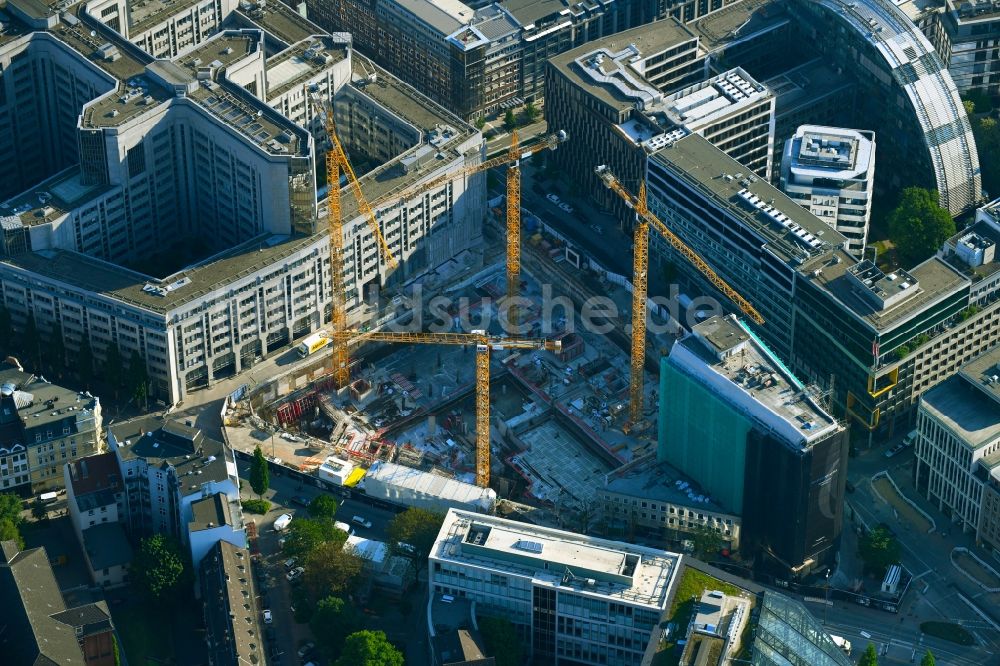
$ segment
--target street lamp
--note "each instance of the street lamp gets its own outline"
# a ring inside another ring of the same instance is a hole
[[[824,614],[823,621],[824,627],[827,623],[827,614],[828,608],[830,604],[829,595],[829,586],[830,570],[828,567],[825,574],[825,595]]]

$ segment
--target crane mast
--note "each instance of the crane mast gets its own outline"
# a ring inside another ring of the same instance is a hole
[[[507,173],[506,190],[506,215],[507,237],[506,260],[507,293],[508,305],[507,315],[508,323],[512,330],[516,331],[519,321],[517,309],[514,299],[518,297],[520,290],[520,238],[521,222],[520,218],[521,194],[518,141],[517,133],[515,129],[511,134],[511,142],[508,158],[510,162]]]

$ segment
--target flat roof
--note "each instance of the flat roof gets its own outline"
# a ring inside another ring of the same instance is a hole
[[[701,509],[727,515],[727,509],[709,496],[695,481],[667,463],[656,460],[656,454],[654,453],[631,462],[606,475],[604,490],[624,495]],[[732,515],[734,522],[739,522],[739,516]],[[680,484],[685,484],[682,489]]]
[[[809,446],[843,429],[839,422],[820,405],[815,394],[798,380],[777,356],[732,315],[724,317],[716,316],[692,327],[692,331],[673,347],[668,358],[670,365],[693,377],[732,407],[780,437],[789,445],[798,447]],[[721,329],[738,328],[741,335],[729,338],[732,342],[721,350],[709,340],[724,334]]]
[[[316,35],[301,41],[267,60],[267,98],[272,99],[302,84],[310,78],[349,57],[349,43],[339,42],[331,36]]]
[[[226,525],[232,526],[233,523],[227,496],[223,493],[217,493],[192,503],[192,519],[189,524],[189,531],[198,531],[211,529]]]
[[[986,262],[978,266],[969,266],[967,262],[954,253],[948,252],[944,257],[951,267],[960,272],[971,280],[978,281],[989,277],[1000,271],[1000,254],[996,253],[996,248],[1000,243],[1000,229],[997,222],[990,222],[980,219],[948,239],[945,246],[954,247],[964,238],[972,233],[988,243],[992,242],[994,249],[994,257],[992,261]]]
[[[127,7],[129,34],[133,38],[163,22],[199,4],[203,0],[144,0],[141,4],[133,0],[128,0]],[[220,23],[224,17],[217,17]]]
[[[377,460],[369,469],[360,485],[370,481],[379,482],[390,486],[409,489],[424,495],[458,502],[464,505],[479,505],[486,509],[492,507],[496,500],[496,493],[491,489],[481,487],[403,465]]]
[[[751,171],[719,149],[701,135],[691,134],[655,152],[650,158],[667,167],[683,180],[706,193],[708,197],[724,205],[765,240],[767,247],[785,262],[797,263],[829,253],[832,249],[844,245],[845,237],[766,181],[753,175]],[[790,229],[779,224],[763,208],[755,207],[744,194],[775,210],[821,243],[821,247],[812,247]]]
[[[964,376],[953,376],[923,393],[920,398],[920,408],[934,417],[959,437],[968,448],[975,450],[993,441],[1000,436],[1000,405],[995,398],[980,390],[978,383],[973,384]]]
[[[833,95],[837,95],[855,85],[848,77],[832,68],[821,58],[816,58],[787,70],[763,81],[775,99],[775,117],[777,122],[781,121],[783,115],[790,114],[803,107],[809,107],[819,100]],[[790,137],[776,137],[776,140],[782,141]]]
[[[326,32],[280,0],[275,0],[266,4],[264,8],[256,7],[251,11],[238,6],[236,13],[245,21],[263,28],[267,32],[288,45],[294,44],[317,34],[326,34]]]
[[[1000,380],[996,379],[1000,376],[1000,347],[982,354],[961,367],[959,375],[971,385],[977,388],[985,395],[996,402],[1000,407]]]
[[[690,41],[693,49],[697,37],[690,29],[672,17],[613,34],[607,37],[589,42],[581,46],[555,56],[549,59],[550,66],[555,67],[580,88],[606,105],[620,110],[634,107],[634,98],[625,95],[617,87],[599,82],[582,71],[575,60],[603,50],[614,53],[620,52],[634,45],[640,53],[640,57],[645,58],[679,44]],[[631,74],[645,81],[641,74],[630,68]]]
[[[777,0],[745,0],[741,2],[734,2],[688,25],[699,36],[703,48],[710,52],[724,47],[732,41],[781,24],[788,20],[781,2]]]
[[[503,0],[502,6],[510,12],[518,22],[525,26],[534,24],[541,19],[564,12],[568,14],[568,4],[560,0]]]
[[[907,317],[923,310],[929,304],[968,287],[968,280],[940,257],[932,257],[907,272],[918,281],[919,287],[912,296],[880,312],[869,300],[861,295],[855,279],[848,274],[849,269],[857,264],[857,260],[839,250],[832,260],[824,262],[819,275],[809,274],[809,279],[837,299],[844,307],[878,331],[884,331]],[[834,260],[840,258],[839,263]]]
[[[47,250],[25,253],[19,256],[2,258],[0,262],[59,281],[66,281],[72,275],[72,286],[117,299],[159,314],[164,314],[239,279],[259,272],[275,269],[278,262],[314,244],[321,247],[326,238],[326,231],[311,235],[261,237],[236,246],[202,263],[180,271],[162,280],[133,271],[117,265],[67,250]],[[144,289],[147,285],[168,286],[182,283],[186,279],[190,281],[161,296]]]
[[[89,527],[82,532],[84,547],[93,570],[98,571],[115,566],[128,564],[132,559],[132,549],[121,523],[117,522],[102,523]]]
[[[32,398],[30,404],[18,410],[18,414],[24,422],[25,428],[31,431],[48,427],[61,422],[92,418],[95,409],[100,401],[88,392],[79,392],[45,381],[40,378],[34,378],[31,382],[18,388]]]
[[[443,38],[471,21],[474,15],[474,10],[458,0],[395,0],[396,4],[434,29],[441,33]]]
[[[114,186],[103,184],[84,184],[79,165],[74,165],[35,185],[28,190],[9,199],[0,205],[0,218],[16,215],[20,224],[28,227],[48,223],[66,214],[85,201],[91,200],[114,188]],[[7,228],[9,223],[5,221],[3,225]]]
[[[797,175],[814,178],[855,179],[868,175],[874,159],[874,136],[872,132],[845,128],[811,125],[800,125],[792,139],[791,160],[790,169]]]
[[[646,547],[503,519],[493,516],[449,509],[430,555],[431,560],[500,571],[531,578],[535,584],[561,588],[578,595],[598,597],[663,610],[680,561],[679,555]]]
[[[743,112],[749,106],[755,105],[761,100],[771,97],[769,90],[754,79],[742,68],[736,67],[705,80],[691,85],[670,94],[656,110],[666,115],[672,124],[692,132],[715,122],[719,119]]]

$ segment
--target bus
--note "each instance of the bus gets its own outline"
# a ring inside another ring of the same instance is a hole
[[[303,340],[296,348],[299,355],[304,358],[324,348],[330,344],[333,340],[324,332],[319,332],[310,335]]]

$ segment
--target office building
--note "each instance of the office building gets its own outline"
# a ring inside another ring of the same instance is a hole
[[[965,532],[974,532],[978,541],[985,539],[996,545],[996,489],[1000,476],[1000,380],[994,378],[1000,375],[1000,351],[993,350],[964,365],[957,374],[927,391],[921,396],[917,413],[915,449],[916,462],[915,482],[918,489]]]
[[[677,541],[688,539],[692,533],[705,529],[715,532],[731,551],[739,550],[742,527],[741,517],[719,504],[693,480],[651,454],[636,459],[606,475],[604,488],[599,488],[597,494],[601,510],[601,523],[607,533],[630,538],[640,533],[652,538],[667,538]]]
[[[102,448],[102,411],[99,399],[86,392],[80,393],[48,382],[6,362],[0,369],[0,492],[11,492],[24,496],[35,495],[63,486],[63,464],[99,452]]]
[[[93,585],[109,588],[121,586],[128,582],[128,566],[132,558],[132,549],[127,539],[123,524],[126,507],[125,487],[114,451],[90,456],[66,464],[64,468],[64,480],[71,523],[86,560]]]
[[[798,576],[834,563],[842,526],[842,501],[846,476],[847,432],[819,403],[816,390],[802,384],[750,329],[731,316],[711,318],[693,327],[691,333],[676,343],[661,365],[661,400],[657,456],[697,481],[706,495],[696,498],[708,508],[715,503],[742,517],[742,548],[749,556],[760,557],[780,574]]]
[[[192,47],[200,44],[220,30],[223,23],[239,4],[236,0],[188,0],[166,2],[161,0],[99,0],[90,4],[88,8],[89,13],[144,51],[159,59],[169,59]]]
[[[910,424],[919,394],[956,372],[961,364],[1000,342],[996,262],[974,267],[947,251],[906,271],[883,272],[869,262],[861,263],[842,249],[844,237],[766,182],[734,178],[740,166],[698,136],[688,136],[650,156],[647,185],[650,208],[762,314],[765,324],[757,329],[765,342],[802,379],[829,389],[832,376],[835,408],[875,435],[884,436]],[[676,258],[677,270],[706,294],[720,296],[686,261]],[[997,202],[981,209],[978,220],[994,219]],[[652,250],[671,257],[672,250],[653,236]],[[719,236],[719,228],[726,228],[728,236]]]
[[[541,2],[518,0],[493,3],[475,2],[475,8],[456,0],[444,2],[427,0],[406,1],[382,0],[371,5],[353,0],[325,2],[306,0],[309,16],[323,27],[352,33],[359,50],[428,96],[441,101],[449,109],[467,119],[490,115],[529,101],[540,103],[545,95],[545,65],[550,58],[594,40],[669,17],[687,23],[732,4],[723,0],[707,2],[649,3],[630,0],[619,3],[587,3],[568,6],[552,0]]]
[[[262,631],[259,619],[258,597],[252,573],[249,552],[244,548],[239,548],[225,541],[218,541],[202,560],[198,569],[199,590],[204,609],[205,637],[208,644],[208,663],[212,666],[236,666],[244,664],[268,663],[264,656]]]
[[[981,180],[975,141],[954,80],[933,46],[901,8],[886,0],[795,0],[786,6],[801,30],[803,43],[813,44],[826,60],[852,74],[858,85],[853,111],[855,122],[841,124],[875,130],[881,146],[881,158],[888,164],[907,164],[907,170],[885,169],[879,171],[880,188],[892,191],[916,184],[938,190],[941,205],[953,214],[972,208],[981,199]]]
[[[875,138],[872,132],[803,124],[786,143],[781,165],[780,188],[792,199],[834,228],[846,238],[845,250],[858,257],[862,257],[866,244],[871,211],[875,169]]]
[[[55,41],[68,73],[59,84],[76,86],[60,107],[43,107],[68,154],[47,159],[0,209],[0,300],[20,332],[30,311],[46,336],[59,329],[71,354],[87,338],[100,365],[114,344],[126,360],[137,353],[150,374],[150,395],[174,404],[190,390],[243,370],[329,321],[329,263],[325,225],[317,224],[316,146],[328,143],[310,103],[311,96],[334,97],[334,111],[345,148],[378,166],[360,178],[399,268],[392,271],[351,194],[344,195],[345,271],[349,324],[376,323],[384,313],[371,302],[383,288],[395,288],[479,244],[486,176],[462,176],[460,170],[482,159],[481,134],[444,109],[352,52],[349,35],[329,35],[285,5],[214,9],[236,28],[214,29],[206,15],[203,32],[177,42],[177,55],[158,61],[114,30],[113,15],[97,16],[81,4],[61,12],[22,0],[11,0],[0,45],[0,63],[47,61]],[[156,21],[185,23],[194,2],[161,6]],[[33,94],[51,95],[54,84],[45,80],[18,87],[18,104],[27,109]],[[430,179],[441,184],[415,195],[405,193]],[[3,69],[3,86],[12,86],[18,67]]]
[[[478,614],[505,618],[513,623],[532,658],[549,663],[639,665],[651,637],[660,631],[659,623],[676,577],[680,556],[653,549],[452,509],[447,514],[428,559],[431,598],[446,596],[450,599],[475,602]]]
[[[126,510],[121,519],[132,538],[152,534],[167,534],[177,539],[192,551],[192,559],[196,561],[207,551],[206,539],[210,536],[241,542],[243,548],[246,544],[245,526],[239,502],[239,481],[232,451],[224,443],[205,436],[199,429],[150,415],[110,426],[107,435],[109,447],[116,457],[126,493]],[[226,536],[235,533],[240,537]]]
[[[3,664],[11,666],[30,666],[40,664],[58,664],[68,666],[112,666],[116,663],[114,629],[108,606],[102,601],[69,608],[60,591],[44,548],[20,550],[14,541],[0,542],[0,603],[4,609],[2,623],[5,630],[0,633],[0,651],[3,655]]]

